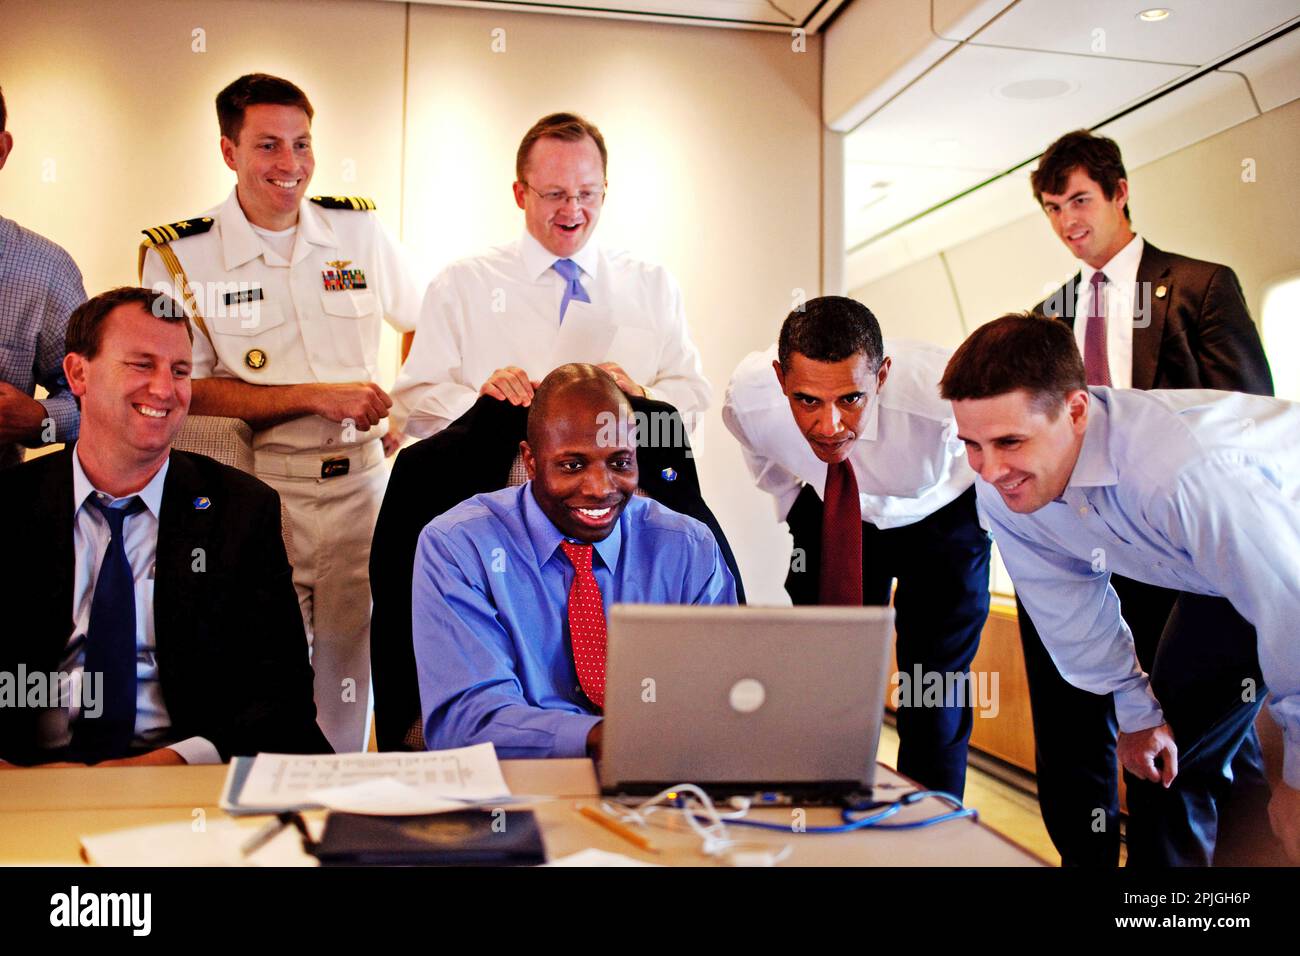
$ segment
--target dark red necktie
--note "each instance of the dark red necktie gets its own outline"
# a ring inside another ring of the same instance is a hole
[[[592,571],[593,557],[593,545],[562,541],[560,546],[576,571],[569,592],[568,611],[571,643],[576,671],[582,690],[597,707],[603,709],[606,655],[606,623],[600,589]]]
[[[856,478],[849,462],[845,460],[828,466],[824,497],[819,595],[819,604],[861,606],[863,601],[862,534],[862,518]]]
[[[1084,363],[1087,385],[1111,386],[1107,351],[1106,304],[1104,291],[1106,276],[1098,270],[1091,278],[1091,303],[1085,331]]]

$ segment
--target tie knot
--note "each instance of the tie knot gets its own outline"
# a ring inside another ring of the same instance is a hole
[[[566,556],[577,571],[591,571],[593,563],[593,544],[582,544],[566,541],[562,541],[560,546]]]
[[[1090,282],[1094,290],[1098,290],[1107,282],[1107,278],[1103,272],[1098,271],[1093,273]]]
[[[556,260],[553,267],[558,273],[568,281],[572,281],[578,277],[581,268],[571,259],[564,258]]]
[[[101,499],[96,492],[88,498],[89,503],[99,511],[108,523],[113,536],[117,538],[121,535],[125,518],[143,510],[144,504],[140,496],[132,496],[127,499],[119,499],[111,504]]]

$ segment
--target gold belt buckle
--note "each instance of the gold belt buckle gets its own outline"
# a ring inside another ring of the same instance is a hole
[[[323,460],[321,468],[321,478],[324,479],[346,475],[350,472],[350,459],[347,457],[338,457]]]

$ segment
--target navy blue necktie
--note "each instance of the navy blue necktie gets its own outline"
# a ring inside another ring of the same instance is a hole
[[[587,292],[580,282],[580,268],[572,259],[559,259],[553,264],[553,268],[567,281],[560,308],[560,318],[561,324],[570,301],[575,300],[590,303],[591,301]]]
[[[142,510],[145,504],[137,495],[109,507],[93,495],[88,500],[106,519],[111,533],[93,593],[83,667],[83,682],[89,681],[94,673],[102,676],[101,692],[102,712],[94,719],[81,715],[74,725],[71,749],[75,759],[90,763],[124,756],[128,753],[134,737],[137,700],[136,616],[133,573],[124,546],[124,524],[126,517]]]

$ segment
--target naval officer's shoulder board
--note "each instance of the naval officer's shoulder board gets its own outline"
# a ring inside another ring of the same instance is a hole
[[[177,256],[170,246],[171,242],[208,232],[212,229],[214,221],[213,217],[203,216],[141,230],[145,237],[140,246],[138,260],[138,277],[143,282],[143,268],[148,251],[152,249],[157,252],[172,279],[173,288],[181,293],[186,307],[198,328],[211,340],[211,336],[190,290],[189,281]]]
[[[309,201],[327,209],[337,209],[357,211],[376,211],[376,205],[373,200],[362,197],[330,196],[312,196]]]

